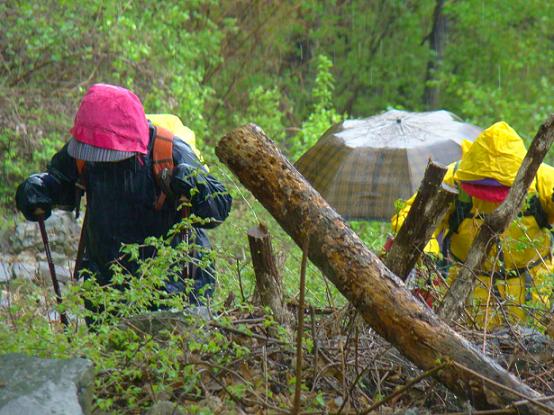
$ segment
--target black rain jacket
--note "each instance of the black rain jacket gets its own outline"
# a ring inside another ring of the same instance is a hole
[[[110,266],[115,259],[133,274],[137,268],[136,263],[128,261],[120,254],[121,244],[141,243],[148,237],[166,235],[170,228],[182,219],[173,199],[167,200],[159,212],[154,209],[154,203],[160,192],[153,175],[151,151],[155,129],[151,124],[149,153],[117,162],[86,162],[84,174],[88,215],[86,227],[85,253],[82,266],[94,273],[100,284],[107,284],[112,280]],[[210,244],[204,229],[216,227],[228,216],[231,206],[231,198],[224,186],[206,171],[188,144],[176,137],[173,148],[174,170],[170,183],[171,189],[177,196],[184,195],[191,201],[191,214],[204,219],[209,219],[208,223],[195,225],[193,231],[196,244],[209,249]],[[18,187],[16,195],[17,208],[30,220],[37,220],[33,213],[37,207],[42,207],[49,217],[52,207],[68,210],[76,209],[76,183],[78,176],[76,161],[67,153],[67,143],[52,159],[46,173],[32,175]],[[198,303],[196,294],[202,289],[204,295],[209,296],[213,290],[214,278],[214,267],[212,263],[206,268],[191,266],[195,285],[190,302]],[[166,290],[170,292],[183,291],[186,285],[182,279],[173,279],[166,284]],[[146,258],[156,254],[152,248],[141,248],[141,257]],[[195,250],[195,262],[201,259],[202,253]],[[172,243],[175,247],[181,240],[177,236]]]

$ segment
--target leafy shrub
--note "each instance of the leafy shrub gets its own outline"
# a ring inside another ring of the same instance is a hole
[[[188,393],[198,393],[198,374],[186,351],[207,346],[206,353],[222,353],[222,360],[230,353],[246,353],[241,349],[227,345],[207,331],[202,320],[195,316],[181,316],[191,329],[185,334],[164,329],[158,332],[150,332],[138,329],[132,322],[135,317],[156,309],[180,311],[188,307],[188,292],[168,295],[162,288],[169,277],[174,276],[182,266],[193,260],[189,255],[190,250],[203,250],[201,246],[181,244],[171,247],[171,236],[184,229],[190,229],[195,220],[189,219],[175,226],[167,237],[147,239],[144,244],[157,250],[158,256],[141,260],[138,254],[140,246],[136,244],[126,245],[122,248],[122,253],[137,261],[139,268],[136,275],[131,275],[117,264],[112,267],[114,273],[111,284],[101,286],[91,277],[83,282],[66,287],[62,304],[56,307],[57,312],[66,312],[70,317],[70,325],[64,334],[51,320],[46,311],[51,304],[49,290],[32,284],[16,282],[8,286],[11,303],[6,309],[0,309],[0,340],[3,346],[3,352],[21,352],[46,357],[66,358],[72,356],[85,356],[94,362],[97,374],[96,383],[96,406],[111,413],[128,412],[144,406],[159,398],[162,394],[169,395],[176,389]],[[85,300],[98,309],[95,313],[82,307]],[[90,320],[92,330],[88,331],[82,322],[86,319]],[[194,264],[201,268],[208,265],[204,262]]]

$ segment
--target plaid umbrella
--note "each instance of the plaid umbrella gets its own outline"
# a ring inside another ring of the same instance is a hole
[[[446,111],[438,111],[418,113],[394,110],[388,111],[365,119],[355,120],[346,120],[329,129],[295,164],[297,168],[322,196],[347,220],[389,220],[395,212],[394,202],[398,199],[407,199],[416,191],[422,178],[429,159],[447,165],[461,157],[461,143],[463,139],[474,140],[481,131],[478,127],[463,122],[455,115]]]

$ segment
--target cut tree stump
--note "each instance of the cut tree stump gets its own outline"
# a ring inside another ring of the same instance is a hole
[[[250,124],[234,130],[221,139],[216,148],[216,154],[265,207],[300,247],[309,234],[309,258],[355,307],[369,325],[424,371],[429,370],[444,362],[450,363],[433,375],[456,394],[469,400],[477,407],[503,407],[523,398],[527,402],[517,408],[521,413],[538,414],[553,413],[554,405],[537,401],[542,396],[488,358],[413,297],[402,281],[385,266],[375,254],[370,251],[344,221],[310,185],[257,126]]]
[[[252,260],[256,281],[256,293],[259,297],[260,301],[263,306],[268,306],[272,311],[276,321],[289,327],[292,320],[292,315],[287,309],[284,300],[282,285],[282,277],[277,268],[274,257],[271,241],[271,237],[266,226],[260,223],[259,225],[251,228],[247,232]]]
[[[460,315],[466,302],[467,297],[474,290],[476,270],[481,269],[482,264],[491,248],[497,241],[499,236],[514,219],[521,208],[529,188],[533,182],[539,167],[551,146],[554,139],[554,116],[551,116],[539,129],[519,169],[515,180],[505,201],[490,215],[486,215],[477,235],[474,240],[466,259],[457,276],[447,293],[438,313],[444,320],[451,321]]]
[[[455,189],[442,184],[447,168],[437,163],[430,161],[427,167],[416,197],[402,226],[395,238],[390,251],[385,257],[384,262],[389,269],[403,280],[405,280],[421,255],[434,230],[440,222],[457,193]]]

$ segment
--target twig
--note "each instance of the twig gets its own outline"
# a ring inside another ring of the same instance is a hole
[[[314,307],[310,304],[311,326],[312,338],[313,344],[314,362],[313,366],[315,370],[317,370],[318,362],[318,351],[319,351],[316,328],[315,323],[315,316]]]
[[[312,382],[312,388],[311,390],[312,392],[316,390],[316,387],[320,379],[324,377],[324,373],[329,369],[336,366],[339,366],[340,362],[331,362],[322,367],[322,369],[316,372],[314,378]],[[338,389],[337,392],[341,392]]]
[[[353,392],[359,381],[364,373],[369,370],[369,366],[375,362],[372,361],[368,363],[368,364],[361,372],[357,372],[357,376],[351,386],[350,389],[348,396],[352,395]],[[343,402],[336,414],[339,415],[343,413],[343,410],[346,404],[346,400],[343,400]]]
[[[299,296],[298,319],[296,353],[296,376],[295,390],[292,411],[291,409],[291,414],[299,414],[300,410],[300,403],[302,380],[302,370],[303,352],[302,343],[303,339],[304,319],[305,281],[309,242],[309,236],[307,236],[304,242],[300,276],[300,291]]]
[[[554,400],[554,396],[549,396],[545,397],[538,398],[535,400],[539,402],[546,401],[550,401]],[[529,401],[526,399],[518,401],[517,401],[512,404],[514,406],[520,406],[527,403]]]
[[[242,302],[245,303],[246,301],[242,281],[241,269],[240,264],[240,260],[238,257],[234,259],[236,260],[237,274],[239,283],[239,287],[241,295]]]
[[[288,414],[288,411],[273,405],[266,401],[253,390],[249,390],[256,399],[255,401],[245,398],[240,397],[231,392],[221,380],[210,371],[207,371],[210,377],[228,393],[232,400],[245,406],[253,406],[257,404],[264,406],[264,408],[268,408],[280,413]],[[225,371],[231,374],[241,381],[245,384],[249,385],[250,383],[243,378],[239,373],[227,367],[211,363],[204,361],[193,363],[199,366],[206,366],[210,368]]]
[[[336,309],[336,307],[330,292],[330,289],[329,284],[326,277],[322,277],[323,280],[325,285],[325,290],[327,298],[328,303],[332,310]]]
[[[231,322],[233,325],[244,324],[256,324],[264,322],[267,319],[263,318],[247,318],[243,319],[239,319],[231,321]]]
[[[212,371],[208,371],[209,376],[218,384],[222,387],[224,391],[228,394],[232,401],[236,403],[246,407],[251,405],[249,401],[249,400],[240,397],[235,395],[234,393],[230,391],[224,383],[218,379],[219,378],[210,372]]]
[[[263,371],[264,379],[265,397],[269,396],[268,373],[268,359],[266,345],[262,346],[263,358],[262,356],[263,362]]]
[[[366,415],[368,414],[390,400],[406,391],[414,385],[423,379],[432,375],[438,371],[451,364],[451,362],[445,362],[428,370],[410,381],[403,386],[392,393],[383,399],[371,405],[368,409],[361,413],[362,415]]]
[[[358,325],[355,325],[355,341],[354,346],[355,344],[355,349],[354,354],[355,352],[355,372],[357,376],[359,372],[359,364],[358,360],[359,350],[359,330]]]
[[[345,346],[340,339],[339,342],[340,356],[339,354],[340,359],[342,378],[342,386],[343,404],[345,404],[349,399],[348,389],[347,382],[346,363]]]

